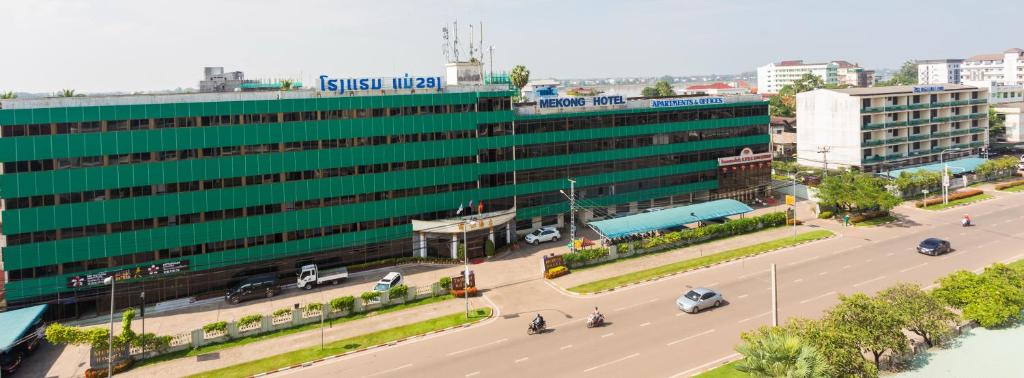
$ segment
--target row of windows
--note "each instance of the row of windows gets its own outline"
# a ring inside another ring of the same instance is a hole
[[[516,134],[521,134],[576,130],[639,125],[706,120],[768,115],[768,107],[763,105],[755,106],[727,107],[712,109],[696,109],[654,112],[646,113],[629,113],[584,117],[571,117],[552,119],[517,121],[515,127]]]
[[[581,195],[579,199],[585,201],[587,195],[591,198],[623,194],[638,191],[707,181],[716,179],[716,171],[707,171],[659,177],[608,184],[583,187],[577,189]],[[564,195],[557,191],[525,195],[518,198],[517,207],[524,208],[566,202]]]
[[[467,182],[409,189],[368,193],[265,205],[160,217],[156,218],[60,229],[8,235],[8,245],[12,246],[33,243],[93,236],[190,224],[219,221],[244,217],[271,214],[317,208],[388,200],[421,195],[425,192],[430,193],[468,190],[476,188],[476,182]]]
[[[0,136],[9,137],[93,133],[173,128],[260,124],[326,120],[338,120],[380,117],[462,113],[478,111],[485,112],[511,109],[511,100],[507,98],[480,98],[476,104],[431,105],[388,108],[368,108],[279,113],[218,115],[197,117],[154,118],[122,120],[61,123],[49,123],[14,125],[3,125],[0,129]]]
[[[741,148],[725,148],[721,149],[651,156],[640,158],[574,165],[562,167],[544,168],[520,171],[516,173],[516,183],[521,184],[573,177],[581,177],[622,171],[626,171],[711,160],[723,157],[738,156]]]
[[[474,130],[453,130],[455,131],[337,139],[316,141],[279,143],[196,149],[163,151],[127,154],[12,162],[3,163],[4,173],[8,174],[106,166],[123,165],[140,163],[174,161],[269,153],[306,151],[380,145],[437,141],[470,139],[476,136]]]
[[[345,176],[361,174],[372,174],[426,168],[477,163],[475,155],[458,157],[392,163],[388,163],[278,173],[210,180],[116,188],[108,190],[103,190],[12,198],[4,200],[8,209],[19,209],[87,202],[130,198],[235,187]]]

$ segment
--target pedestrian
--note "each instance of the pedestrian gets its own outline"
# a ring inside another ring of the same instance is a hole
[[[849,218],[850,218],[849,214],[845,214],[843,218],[844,220],[844,226],[849,226]]]

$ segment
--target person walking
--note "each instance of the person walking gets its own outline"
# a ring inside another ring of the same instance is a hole
[[[849,218],[850,218],[849,214],[845,214],[843,218],[844,220],[844,226],[849,226]]]

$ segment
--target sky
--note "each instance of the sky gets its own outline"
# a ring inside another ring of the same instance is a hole
[[[459,21],[460,47],[468,48],[469,24],[483,22],[485,46],[494,46],[494,67],[497,72],[521,63],[530,69],[532,78],[569,78],[723,74],[745,72],[772,61],[802,59],[809,61],[847,60],[868,68],[895,68],[908,59],[961,58],[1024,46],[1018,22],[1007,21],[1007,15],[1022,14],[1024,0],[958,1],[831,1],[697,0],[557,1],[383,0],[0,0],[0,91],[52,93],[67,87],[78,92],[141,91],[197,87],[205,65],[244,71],[249,78],[294,78],[311,85],[321,73],[336,77],[443,76],[441,27]]]

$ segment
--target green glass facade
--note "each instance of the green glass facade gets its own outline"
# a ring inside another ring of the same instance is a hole
[[[726,196],[716,158],[737,155],[742,148],[768,151],[767,104],[760,101],[665,109],[627,109],[528,116],[512,109],[509,90],[482,91],[262,100],[228,100],[128,105],[70,106],[0,109],[0,198],[5,202],[0,218],[5,244],[1,246],[7,304],[102,301],[102,289],[89,280],[113,273],[129,280],[117,306],[128,306],[134,293],[146,289],[149,302],[219,292],[245,274],[272,270],[284,277],[295,263],[315,257],[346,265],[415,254],[411,221],[450,218],[468,199],[483,203],[487,211],[516,208],[520,229],[569,209],[559,190],[568,188],[571,176],[589,207],[612,206],[696,193]],[[736,190],[767,185],[766,178],[734,184]],[[424,255],[444,257],[448,253],[434,250]]]

